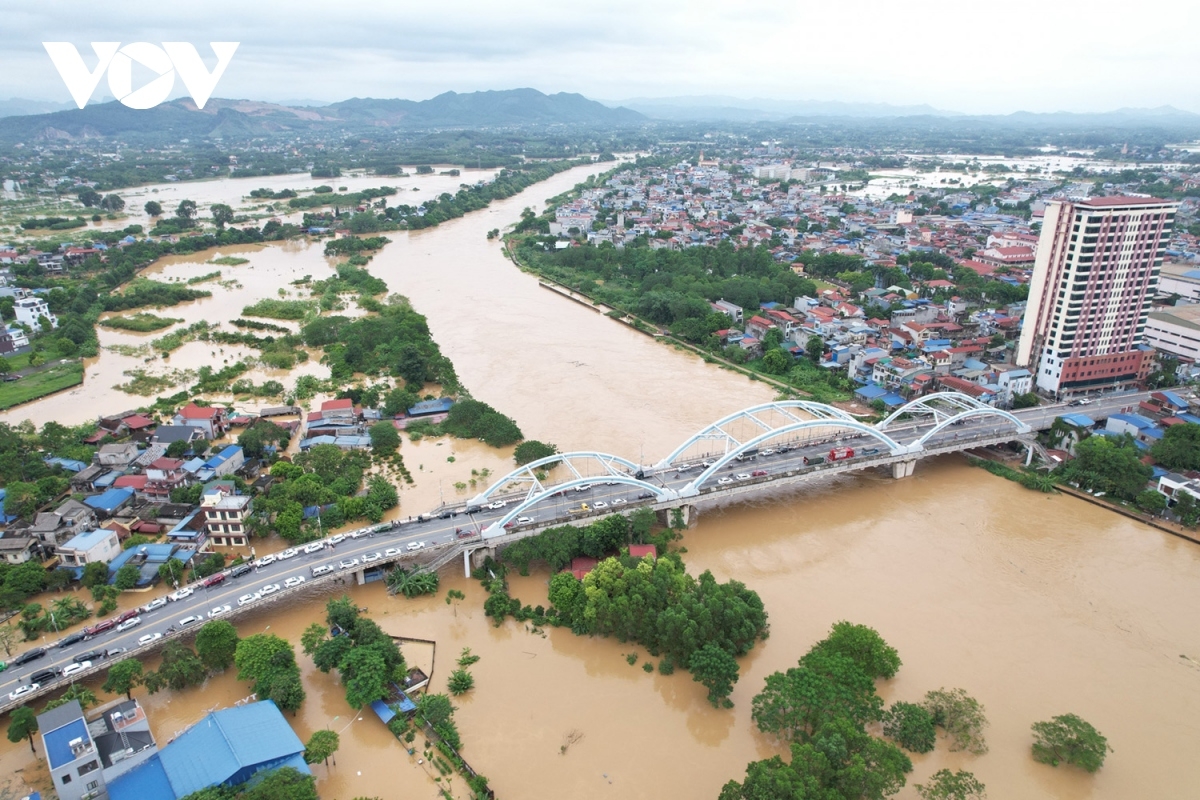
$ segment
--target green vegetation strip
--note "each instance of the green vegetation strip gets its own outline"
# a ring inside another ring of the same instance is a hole
[[[244,264],[249,263],[249,259],[233,256],[225,256],[213,259],[209,263],[224,266],[238,266]]]
[[[6,410],[16,406],[83,383],[83,367],[81,361],[71,361],[64,364],[57,364],[37,373],[26,376],[17,381],[0,383],[0,410]]]
[[[180,318],[161,317],[145,311],[128,317],[114,317],[100,322],[101,327],[139,332],[149,332],[167,328],[184,320]]]

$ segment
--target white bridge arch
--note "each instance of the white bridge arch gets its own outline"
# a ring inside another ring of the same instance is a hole
[[[535,494],[530,494],[518,504],[508,509],[502,517],[484,529],[481,535],[486,539],[504,534],[507,525],[521,516],[526,511],[549,499],[566,492],[573,492],[576,487],[603,482],[628,485],[644,489],[647,493],[652,493],[658,501],[678,500],[680,494],[673,490],[627,475],[611,475],[598,478],[578,478],[548,487]],[[568,524],[565,520],[562,524]]]
[[[923,449],[928,442],[949,427],[965,421],[970,418],[995,417],[1004,422],[1014,425],[1016,434],[1025,434],[1030,432],[1031,428],[1013,415],[1006,411],[985,406],[985,407],[962,412],[954,416],[939,422],[931,429],[924,434],[914,443],[912,447]]]
[[[744,444],[725,428],[737,422],[747,422],[765,432],[779,430],[779,426],[773,425],[759,416],[767,412],[773,412],[788,420],[787,425],[811,420],[795,415],[794,410],[804,411],[816,420],[839,420],[854,421],[854,417],[842,410],[826,404],[801,400],[784,400],[756,405],[733,413],[707,426],[684,442],[669,455],[656,464],[656,468],[669,468],[688,449],[703,441],[721,442],[726,454]]]
[[[875,439],[885,446],[891,455],[903,455],[915,450],[912,446],[901,444],[873,426],[851,419],[816,419],[796,422],[771,430],[743,443],[714,462],[678,492],[681,497],[692,497],[699,494],[701,486],[743,453],[750,450],[755,450],[761,445],[783,435],[811,429],[830,428],[853,431]]]
[[[614,455],[593,451],[579,451],[553,455],[525,464],[493,482],[484,492],[471,499],[470,504],[481,505],[487,502],[503,488],[513,484],[529,484],[526,497],[532,497],[542,492],[547,488],[537,476],[537,472],[560,463],[566,467],[574,478],[583,482],[605,480],[617,477],[631,477],[640,472],[641,467],[628,460]],[[586,464],[599,466],[601,474],[584,473],[579,469]]]

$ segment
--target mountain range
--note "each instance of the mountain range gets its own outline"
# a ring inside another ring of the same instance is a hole
[[[789,101],[721,96],[636,98],[617,103],[601,103],[576,93],[545,94],[532,88],[465,93],[447,92],[427,100],[355,98],[323,105],[212,98],[201,111],[189,98],[176,99],[147,110],[132,110],[114,101],[93,103],[82,109],[38,101],[18,100],[0,101],[0,142],[108,137],[242,138],[309,130],[413,130],[567,125],[606,128],[640,126],[649,123],[758,123],[835,122],[857,126],[916,125],[959,130],[1003,127],[1056,130],[1135,127],[1154,128],[1189,136],[1200,134],[1200,115],[1167,106],[1148,109],[1125,108],[1103,113],[1016,113],[1004,115],[967,115],[923,105],[900,105],[830,101]]]

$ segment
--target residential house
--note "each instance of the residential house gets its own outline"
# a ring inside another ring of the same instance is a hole
[[[200,505],[204,515],[208,537],[214,546],[247,546],[248,534],[245,523],[250,510],[251,498],[247,496],[232,494],[228,487],[221,485],[203,494]]]
[[[937,376],[937,382],[941,389],[966,394],[988,405],[995,405],[997,394],[994,390],[967,379],[950,375]]]
[[[353,419],[356,417],[353,400],[346,398],[342,398],[323,402],[320,409],[321,419],[327,420],[336,419]]]
[[[0,557],[9,564],[14,565],[24,563],[34,558],[38,539],[27,536],[4,536],[0,541]]]
[[[138,457],[139,451],[136,444],[127,441],[127,443],[111,444],[102,445],[97,452],[96,457],[98,465],[110,468],[125,468]]]
[[[199,429],[205,438],[210,441],[221,437],[228,429],[227,412],[225,408],[213,406],[206,407],[198,406],[194,402],[182,407],[172,419],[172,424],[188,426]]]
[[[203,429],[197,426],[183,425],[176,425],[162,425],[157,427],[152,436],[150,441],[154,444],[169,445],[177,441],[189,443],[206,438]]]
[[[711,304],[713,310],[727,315],[732,319],[734,323],[742,323],[744,311],[742,307],[728,301],[721,299]]]
[[[1168,504],[1173,506],[1177,503],[1181,492],[1191,495],[1196,501],[1200,501],[1200,480],[1171,472],[1169,472],[1159,477],[1156,489],[1162,494],[1168,498]]]
[[[769,319],[755,314],[746,324],[746,333],[750,336],[760,340],[764,337],[767,331],[775,327],[774,323]]]
[[[78,568],[94,562],[108,562],[122,552],[118,534],[111,530],[102,528],[79,534],[55,549],[63,567]]]
[[[78,700],[72,701],[38,715],[37,721],[54,789],[60,800],[90,800],[110,797],[107,785],[141,765],[157,754],[158,750],[144,711],[136,700],[121,700],[103,705],[90,722],[86,719]],[[163,796],[152,791],[143,796],[147,798]]]
[[[31,536],[49,545],[53,546],[82,531],[92,530],[96,526],[97,518],[95,511],[86,505],[73,499],[69,499],[53,511],[39,512],[28,528],[21,534]]]
[[[205,482],[232,474],[242,467],[245,461],[243,449],[238,445],[229,445],[216,454],[211,456],[197,473],[197,479]]]
[[[97,511],[98,515],[107,518],[114,516],[133,499],[134,493],[131,489],[111,488],[101,494],[85,498],[84,503]]]
[[[183,468],[184,462],[179,459],[170,458],[163,456],[150,463],[145,473],[147,481],[144,491],[148,496],[165,498],[169,496],[172,490],[188,484],[189,477]]]
[[[35,331],[40,330],[41,325],[40,320],[44,318],[48,321],[51,328],[58,328],[58,318],[50,312],[47,301],[39,297],[27,297],[14,301],[14,311],[17,323],[26,325]]]

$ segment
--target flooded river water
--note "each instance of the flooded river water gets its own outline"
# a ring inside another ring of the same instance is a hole
[[[644,650],[617,641],[579,638],[562,629],[536,635],[511,621],[496,629],[482,613],[483,591],[454,564],[443,572],[442,595],[412,601],[388,598],[378,583],[349,591],[392,634],[437,640],[433,688],[442,691],[453,661],[464,645],[478,654],[475,691],[456,701],[465,755],[503,798],[715,798],[725,780],[741,777],[747,762],[782,751],[755,731],[750,702],[768,673],[789,667],[840,618],[870,624],[898,649],[905,665],[881,690],[887,700],[917,700],[929,689],[961,686],[987,706],[989,754],[979,757],[948,753],[944,741],[930,756],[919,756],[902,798],[916,798],[912,785],[943,766],[969,769],[987,784],[991,798],[1193,797],[1200,769],[1191,752],[1200,738],[1200,621],[1199,547],[1075,499],[1034,493],[951,458],[918,464],[915,476],[899,481],[872,472],[760,502],[705,510],[683,541],[690,570],[740,580],[761,594],[770,615],[771,636],[743,660],[732,711],[714,710],[686,672],[667,677],[643,672]],[[428,316],[433,334],[475,396],[514,416],[526,434],[571,449],[597,449],[652,461],[710,420],[771,397],[767,388],[659,344],[542,288],[514,268],[484,234],[581,179],[588,170],[575,170],[477,214],[417,234],[397,235],[370,268]],[[300,655],[308,698],[293,724],[302,739],[321,726],[343,732],[336,766],[314,766],[321,796],[437,797],[436,785],[370,713],[355,717],[334,677],[319,673]],[[1029,724],[1066,712],[1078,713],[1107,735],[1115,752],[1095,776],[1036,764],[1029,757]],[[434,500],[481,463],[497,473],[510,457],[475,444],[424,441],[401,448],[418,485],[404,494],[404,504]],[[139,690],[161,743],[214,706],[230,705],[250,691],[227,673],[196,690],[150,696]],[[322,615],[324,596],[238,620],[243,636],[268,629],[297,642],[302,628]],[[0,769],[35,776],[35,762],[24,742],[3,747]],[[545,602],[547,573],[513,580],[513,595],[532,605]],[[446,588],[461,588],[468,597],[453,608],[443,601]],[[299,275],[317,262],[296,248]],[[635,667],[623,657],[637,651]]]

